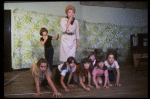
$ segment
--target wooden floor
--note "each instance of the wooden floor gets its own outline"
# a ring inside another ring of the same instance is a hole
[[[63,88],[56,86],[57,90],[63,94],[62,97],[63,98],[76,98],[89,97],[102,98],[100,97],[107,98],[147,98],[148,96],[148,77],[143,76],[141,71],[137,71],[135,74],[135,67],[132,65],[128,63],[120,63],[120,74],[121,72],[120,82],[122,86],[120,87],[113,86],[109,88],[109,89],[104,88],[98,89],[95,88],[95,86],[89,91],[85,91],[80,85],[76,85],[76,83],[74,88],[69,88],[70,91],[69,92],[65,92]],[[23,98],[21,97],[30,98],[28,97],[33,98],[35,97],[32,95],[36,93],[36,89],[30,74],[29,70],[25,70],[21,71],[5,72],[4,73],[4,97],[7,98]],[[51,95],[53,95],[53,91],[49,85],[45,85],[40,87],[43,94],[44,95],[39,96],[39,98],[55,98]],[[55,66],[53,69],[53,75],[55,74],[56,68]],[[114,86],[115,82],[112,82],[112,83]]]

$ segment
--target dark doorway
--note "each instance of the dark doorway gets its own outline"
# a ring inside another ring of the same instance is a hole
[[[11,55],[11,10],[4,10],[4,72],[9,72],[13,70],[12,68]]]

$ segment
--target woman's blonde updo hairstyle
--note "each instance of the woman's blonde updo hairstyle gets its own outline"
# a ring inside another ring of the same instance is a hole
[[[74,6],[70,5],[68,5],[65,10],[65,12],[67,15],[69,10],[73,10],[75,14],[75,10],[76,10]]]

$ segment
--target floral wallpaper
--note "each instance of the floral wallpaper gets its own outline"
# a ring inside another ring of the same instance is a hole
[[[44,57],[44,46],[41,46],[39,32],[42,27],[44,27],[48,29],[48,35],[50,35],[56,37],[56,31],[60,36],[58,40],[53,40],[52,43],[54,49],[53,64],[54,65],[60,64],[59,57],[59,51],[60,41],[62,33],[60,23],[61,18],[65,16],[59,16],[50,14],[40,13],[32,11],[28,11],[21,9],[15,9],[13,12],[15,22],[14,23],[14,31],[12,41],[12,68],[15,69],[30,68],[31,65],[36,61],[42,57]],[[79,43],[78,51],[76,54],[76,59],[78,62],[84,57],[86,57],[88,52],[93,51],[94,48],[102,48],[105,53],[107,49],[107,48],[111,47],[112,48],[118,48],[118,56],[119,54],[117,61],[121,62],[124,61],[128,61],[130,58],[130,35],[132,34],[143,33],[147,33],[147,30],[148,31],[146,26],[141,27],[135,26],[126,26],[118,25],[107,23],[92,23],[83,21],[78,19],[79,25],[80,38]]]
[[[136,26],[132,26],[118,25],[107,23],[93,23],[85,22],[86,31],[86,35],[88,35],[87,43],[86,43],[89,48],[102,48],[105,53],[107,50],[107,48],[118,48],[118,52],[117,50],[118,56],[117,61],[120,62],[126,61],[130,61],[131,60],[130,47],[130,35],[132,34],[143,33],[147,33],[147,31],[148,31],[146,26],[140,27]]]

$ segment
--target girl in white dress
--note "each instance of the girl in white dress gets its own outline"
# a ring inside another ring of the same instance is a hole
[[[68,5],[65,10],[65,12],[67,16],[62,18],[61,21],[61,26],[63,34],[61,37],[60,48],[60,61],[64,62],[68,60],[66,59],[71,56],[74,57],[75,57],[75,53],[78,48],[79,34],[79,27],[78,20],[77,20],[73,17],[75,13],[75,7],[71,5]]]

